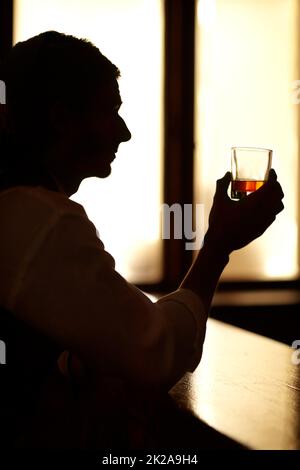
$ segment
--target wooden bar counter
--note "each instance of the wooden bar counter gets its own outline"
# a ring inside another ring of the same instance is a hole
[[[300,449],[300,365],[293,364],[292,355],[297,358],[296,350],[281,343],[209,318],[202,361],[193,374],[186,374],[171,391],[170,395],[180,408],[189,412],[212,428],[249,449],[275,449],[279,450]],[[300,327],[295,333],[295,340],[300,338]]]

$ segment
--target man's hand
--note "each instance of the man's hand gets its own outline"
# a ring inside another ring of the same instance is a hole
[[[233,251],[243,247],[264,233],[267,228],[272,224],[275,219],[277,214],[282,211],[284,207],[282,201],[284,196],[275,171],[271,168],[268,181],[260,188],[246,197],[238,201],[231,200],[227,194],[228,187],[231,180],[231,173],[227,172],[223,178],[218,180],[212,208],[209,217],[209,228],[205,236],[204,243],[205,247],[209,245],[216,250],[229,254]]]

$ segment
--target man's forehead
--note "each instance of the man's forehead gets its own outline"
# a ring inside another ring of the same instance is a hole
[[[100,102],[104,105],[109,105],[116,106],[121,105],[122,102],[120,94],[119,87],[117,80],[115,80],[117,79],[110,81],[100,85],[97,91],[96,96],[96,101],[98,97]]]

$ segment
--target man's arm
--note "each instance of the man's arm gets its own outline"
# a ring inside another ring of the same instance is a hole
[[[229,260],[229,255],[221,250],[216,250],[214,246],[208,243],[204,243],[204,244],[198,255],[181,284],[179,288],[184,288],[192,290],[195,293],[201,298],[205,311],[208,314],[213,296],[220,277]]]
[[[202,250],[178,290],[153,304],[139,289],[129,283],[115,271],[113,258],[105,251],[93,225],[82,212],[61,210],[47,229],[39,221],[40,214],[44,214],[44,208],[38,204],[34,212],[35,198],[28,205],[28,210],[36,224],[35,232],[14,231],[15,237],[22,236],[23,244],[19,251],[6,250],[6,265],[1,267],[10,274],[11,284],[2,286],[3,299],[9,293],[9,307],[16,315],[72,352],[97,373],[116,376],[145,387],[170,388],[187,371],[195,368],[200,359],[205,332],[205,325],[212,297],[220,275],[232,250],[243,246],[261,234],[271,223],[282,208],[282,192],[274,174],[270,181],[252,195],[237,203],[227,198],[226,191],[230,180],[228,176],[219,181],[210,218],[209,227]],[[8,229],[6,245],[10,246],[10,233]],[[18,198],[15,207],[21,208]],[[23,205],[21,216],[25,210]]]
[[[209,228],[205,236],[204,243],[195,261],[179,287],[190,289],[200,297],[207,313],[209,310],[214,292],[221,274],[228,262],[230,253],[245,246],[258,237],[271,225],[277,214],[285,208],[282,203],[283,193],[274,170],[271,170],[269,180],[261,188],[244,199],[237,201],[231,200],[227,194],[228,187],[231,180],[231,174],[227,173],[222,179],[218,180],[213,206],[209,218]]]

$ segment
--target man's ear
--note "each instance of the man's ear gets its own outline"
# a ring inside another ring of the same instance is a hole
[[[66,106],[59,102],[51,103],[48,113],[48,120],[49,126],[57,136],[65,136],[73,133],[76,125],[76,120],[74,114],[70,112],[70,111]]]

